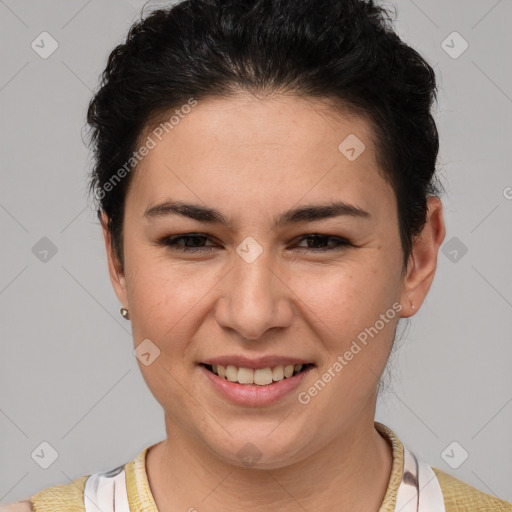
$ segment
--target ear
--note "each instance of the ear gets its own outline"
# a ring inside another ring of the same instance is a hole
[[[122,306],[127,308],[129,307],[127,296],[125,275],[120,261],[115,255],[112,243],[112,238],[108,228],[108,218],[104,212],[101,213],[101,222],[106,250],[109,274],[114,290]]]
[[[418,311],[430,288],[436,271],[438,251],[444,239],[446,231],[443,215],[442,201],[437,197],[429,197],[427,201],[427,219],[424,227],[420,234],[416,236],[413,242],[411,255],[408,263],[406,276],[404,280],[401,297],[401,303],[403,307],[401,311],[401,317],[406,318],[412,316]]]

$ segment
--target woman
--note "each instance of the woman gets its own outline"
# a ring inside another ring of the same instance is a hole
[[[165,411],[166,439],[145,449],[133,460],[109,472],[83,476],[70,484],[48,488],[5,509],[45,511],[260,511],[266,510],[437,511],[511,511],[512,505],[484,493],[427,464],[408,450],[388,427],[374,421],[379,381],[392,348],[398,321],[418,312],[432,283],[445,228],[435,171],[439,137],[430,111],[437,90],[432,68],[393,32],[386,12],[369,0],[247,1],[189,0],[167,9],[157,10],[132,27],[125,42],[111,53],[100,89],[91,102],[88,114],[96,158],[91,187],[98,200],[110,275],[124,318],[132,323],[135,351],[144,380]]]

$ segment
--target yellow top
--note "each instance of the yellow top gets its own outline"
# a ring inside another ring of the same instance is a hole
[[[158,512],[147,478],[146,467],[146,453],[152,446],[148,446],[131,461],[107,474],[101,474],[108,476],[116,475],[118,488],[109,484],[103,487],[104,497],[107,496],[108,511],[120,512]],[[429,480],[435,480],[434,473],[437,478],[435,485],[439,492],[440,499],[444,502],[444,511],[442,503],[436,508],[422,507],[420,498],[418,506],[414,495],[405,508],[401,508],[402,512],[410,510],[434,512],[512,512],[512,504],[482,492],[438,469],[429,467],[426,471],[433,471],[432,476]],[[97,508],[84,504],[84,492],[89,475],[77,478],[70,483],[47,488],[35,494],[30,499],[17,502],[0,508],[0,512],[88,512]],[[383,502],[378,512],[395,512],[399,490],[408,478],[403,478],[407,464],[403,453],[409,453],[394,433],[385,425],[375,422],[375,426],[388,440],[392,448],[393,458],[391,474]],[[94,492],[102,486],[95,481],[90,488]],[[129,505],[129,511],[124,506],[118,504],[127,501]],[[412,486],[402,495],[410,496]],[[413,454],[411,459],[417,462]],[[411,474],[406,475],[411,479]],[[111,498],[115,493],[115,499]]]

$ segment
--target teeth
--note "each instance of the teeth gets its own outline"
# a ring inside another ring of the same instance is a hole
[[[271,384],[273,380],[271,368],[265,368],[261,369],[256,369],[254,372],[254,376],[253,383],[259,385],[266,385]],[[239,373],[241,370],[240,368]]]
[[[256,385],[263,386],[289,378],[298,373],[302,370],[303,364],[297,364],[295,365],[282,365],[271,368],[251,369],[242,367],[238,368],[231,365],[225,367],[221,365],[212,365],[212,371],[220,377],[226,379],[231,382],[236,382],[241,384]]]
[[[240,384],[253,384],[254,382],[254,371],[253,369],[243,368],[239,368],[238,371],[238,379],[237,379]]]
[[[284,367],[282,366],[276,366],[272,371],[272,377],[273,381],[279,381],[284,379]]]
[[[226,378],[231,382],[237,382],[238,374],[238,370],[236,367],[232,366],[227,366],[226,369]]]

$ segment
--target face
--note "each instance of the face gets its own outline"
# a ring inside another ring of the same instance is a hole
[[[139,164],[127,193],[124,224],[124,269],[120,268],[111,252],[109,234],[105,232],[112,281],[121,304],[130,310],[135,347],[151,347],[150,365],[138,363],[148,386],[165,411],[167,431],[175,431],[223,461],[242,465],[245,448],[262,468],[281,467],[312,455],[359,425],[373,425],[377,384],[388,358],[399,316],[408,316],[409,294],[415,291],[417,308],[430,283],[411,272],[402,276],[402,258],[395,195],[390,185],[379,175],[370,126],[361,118],[338,115],[319,100],[280,96],[259,100],[242,94],[233,98],[202,100],[160,140],[148,132],[157,144]],[[298,374],[282,379],[287,366],[303,364]],[[234,384],[211,370],[243,382]],[[326,209],[337,202],[339,208]]]

